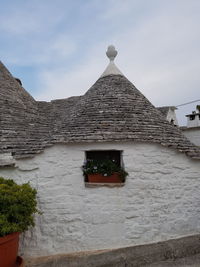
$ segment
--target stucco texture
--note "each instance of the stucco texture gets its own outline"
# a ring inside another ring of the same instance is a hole
[[[193,143],[198,146],[200,146],[200,127],[195,127],[197,128],[186,128],[183,132],[184,135]]]
[[[11,178],[20,183],[29,181],[38,190],[38,205],[43,214],[36,216],[36,227],[21,235],[20,251],[23,256],[41,256],[59,253],[67,253],[80,251],[122,247],[167,240],[171,238],[185,236],[199,233],[200,227],[200,164],[199,160],[193,160],[183,154],[168,148],[153,144],[126,142],[122,143],[112,143],[61,145],[56,145],[50,148],[46,148],[44,152],[31,159],[17,160],[16,168],[0,168],[0,176]],[[96,150],[103,150],[114,149],[123,151],[123,159],[126,170],[129,174],[124,187],[105,187],[89,188],[85,186],[81,168],[84,160],[86,150]]]

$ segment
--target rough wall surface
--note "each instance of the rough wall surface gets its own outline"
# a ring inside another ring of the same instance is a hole
[[[200,146],[200,127],[196,127],[198,128],[189,128],[184,130],[183,133],[191,142],[198,146]]]
[[[193,160],[171,149],[156,145],[135,143],[118,143],[75,145],[54,145],[32,159],[18,160],[17,164],[18,168],[6,168],[0,169],[0,176],[12,178],[21,183],[29,181],[38,191],[39,208],[44,213],[36,218],[36,227],[21,236],[21,253],[25,256],[36,256],[79,251],[122,247],[166,240],[172,238],[199,233],[200,227],[200,160]],[[123,158],[126,170],[130,173],[124,186],[111,188],[106,187],[92,188],[85,187],[81,169],[84,159],[84,151],[90,149],[114,149],[123,150]]]
[[[199,127],[200,125],[200,113],[195,113],[193,114],[187,115],[187,126],[188,128],[193,127]],[[194,116],[194,119],[190,119],[190,117],[191,115]]]

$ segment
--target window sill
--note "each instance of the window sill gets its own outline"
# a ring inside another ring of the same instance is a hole
[[[122,187],[126,184],[124,183],[93,183],[85,182],[85,187],[91,188],[102,187],[111,187],[109,188],[118,187]]]

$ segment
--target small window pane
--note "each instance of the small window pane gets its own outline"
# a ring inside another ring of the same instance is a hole
[[[86,159],[105,160],[103,159],[115,160],[115,163],[119,166],[121,166],[121,151],[110,150],[106,150],[104,151],[86,151]]]

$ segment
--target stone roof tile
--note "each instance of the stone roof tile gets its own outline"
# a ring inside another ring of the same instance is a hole
[[[1,63],[0,66],[0,153],[5,153],[6,159],[9,158],[8,153],[12,153],[15,158],[30,157],[42,151],[47,147],[57,143],[101,142],[107,142],[111,141],[120,142],[125,141],[157,143],[177,150],[184,153],[193,158],[200,159],[200,149],[194,145],[184,136],[179,128],[174,126],[167,122],[160,111],[155,108],[129,80],[120,74],[107,74],[96,81],[96,83],[82,96],[71,97],[66,99],[55,100],[50,102],[40,101],[35,101],[13,77]]]

